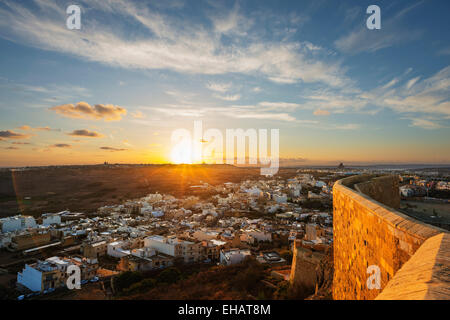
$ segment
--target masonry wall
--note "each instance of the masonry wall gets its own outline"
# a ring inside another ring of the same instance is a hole
[[[325,256],[323,251],[325,247],[321,247],[322,252],[314,250],[313,248],[309,248],[302,245],[301,240],[297,240],[294,244],[293,253],[293,258],[290,277],[290,282],[292,286],[301,286],[306,289],[313,291],[315,290],[317,279],[317,273],[316,269]]]
[[[368,181],[357,183],[354,186],[355,190],[368,196],[372,199],[394,209],[398,209],[400,206],[399,179],[394,176],[381,176],[379,177],[375,177]]]
[[[334,263],[333,299],[374,299],[382,290],[402,266],[428,238],[447,231],[442,229],[417,221],[387,206],[356,190],[355,186],[360,184],[358,190],[366,192],[392,205],[396,204],[396,195],[392,194],[389,198],[389,192],[398,193],[398,176],[389,176],[377,180],[370,176],[361,175],[340,180],[336,182],[333,188],[333,203]],[[369,289],[367,285],[368,274],[366,269],[371,265],[379,266],[381,273],[381,289]],[[370,180],[374,185],[367,184]]]

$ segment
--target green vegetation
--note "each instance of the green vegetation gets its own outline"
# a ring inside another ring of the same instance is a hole
[[[272,299],[277,288],[277,282],[270,284],[266,280],[274,281],[270,276],[269,267],[258,263],[254,258],[248,258],[241,264],[230,266],[210,266],[206,269],[191,268],[189,265],[184,265],[182,271],[176,267],[172,267],[164,270],[157,273],[147,274],[148,277],[132,284],[126,288],[122,289],[118,295],[120,298],[133,299],[244,299]],[[286,285],[285,280],[279,283]],[[123,277],[130,278],[130,275]]]
[[[122,273],[114,279],[114,287],[117,292],[121,292],[125,289],[129,288],[130,286],[143,280],[143,277],[141,273],[137,272],[134,272],[129,271]]]

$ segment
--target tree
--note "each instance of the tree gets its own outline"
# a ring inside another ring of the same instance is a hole
[[[142,276],[139,272],[126,271],[118,276],[114,279],[114,283],[115,289],[119,292],[123,291],[124,289],[128,288],[133,284],[141,281],[143,277]]]
[[[157,282],[162,283],[171,284],[176,282],[181,279],[181,273],[177,268],[173,267],[166,269],[160,273],[157,279]]]

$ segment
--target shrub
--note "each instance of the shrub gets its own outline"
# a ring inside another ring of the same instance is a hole
[[[162,283],[171,284],[176,282],[181,279],[181,273],[177,268],[173,267],[166,269],[160,273],[157,279],[157,282]]]
[[[114,283],[115,289],[119,292],[123,291],[124,289],[128,288],[133,284],[140,282],[142,279],[142,275],[138,272],[137,272],[128,271],[121,274],[114,279]]]
[[[145,279],[141,281],[131,285],[127,288],[122,291],[125,295],[137,293],[143,293],[155,287],[156,283],[157,282],[153,279]]]

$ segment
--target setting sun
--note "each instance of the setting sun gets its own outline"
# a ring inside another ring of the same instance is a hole
[[[192,155],[191,148],[192,144],[190,140],[186,139],[185,139],[173,146],[171,153],[171,162],[175,164],[192,164]]]

